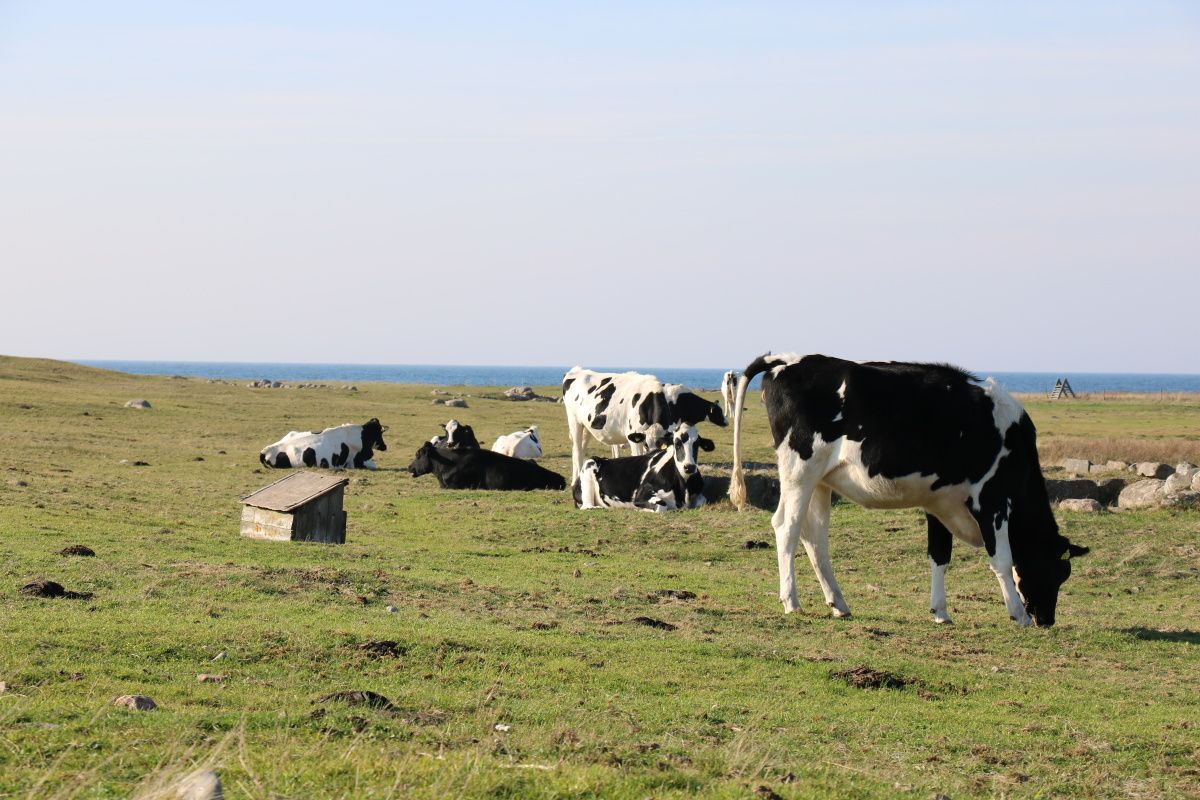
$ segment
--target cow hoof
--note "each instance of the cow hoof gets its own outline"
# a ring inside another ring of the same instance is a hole
[[[827,602],[827,606],[831,609],[832,615],[836,618],[851,618],[851,613],[848,607],[840,607],[834,602]]]
[[[799,611],[800,609],[798,602],[785,599],[782,602],[785,615],[786,614],[791,614]]]
[[[1025,614],[1020,617],[1013,616],[1009,617],[1020,627],[1027,627],[1032,625],[1033,619],[1027,614]]]
[[[952,618],[944,611],[940,612],[931,608],[931,612],[934,616],[934,623],[942,625],[948,625],[953,624]]]

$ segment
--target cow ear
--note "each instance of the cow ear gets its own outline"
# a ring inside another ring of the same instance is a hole
[[[645,434],[640,432],[629,433],[626,438],[633,443],[640,444],[645,441]]]
[[[1069,554],[1072,558],[1085,555],[1090,552],[1090,548],[1074,544],[1069,544],[1068,549]]]
[[[697,447],[706,452],[712,452],[715,448],[715,443],[711,440],[700,436],[697,440]]]

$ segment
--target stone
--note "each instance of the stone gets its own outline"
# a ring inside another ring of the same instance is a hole
[[[536,395],[530,386],[514,386],[505,391],[504,395],[511,400],[520,401],[530,400]]]
[[[1189,462],[1181,462],[1175,466],[1176,473],[1186,473],[1193,475],[1198,471],[1200,471],[1200,468]]]
[[[1069,458],[1064,460],[1060,463],[1062,467],[1066,472],[1082,475],[1088,474],[1092,466],[1090,461],[1086,459]]]
[[[179,800],[224,800],[219,776],[214,771],[203,769],[192,773],[177,784],[175,797]]]
[[[221,683],[227,680],[228,676],[217,674],[198,674],[197,677],[198,682],[205,683]]]
[[[446,401],[442,399],[435,398],[431,400],[431,405],[445,405]]]
[[[447,407],[462,408],[467,408],[468,406],[466,400],[459,398],[453,398],[445,401],[444,403]]]
[[[1191,490],[1192,475],[1185,475],[1177,472],[1167,478],[1162,489],[1165,495],[1172,495]]]
[[[1166,464],[1155,462],[1141,462],[1136,465],[1136,473],[1144,477],[1164,480],[1174,473],[1174,468]]]
[[[1160,505],[1165,495],[1163,488],[1165,481],[1151,478],[1138,481],[1126,487],[1119,495],[1118,506],[1123,509],[1138,509],[1156,507]]]
[[[1107,478],[1097,481],[1098,494],[1097,498],[1102,505],[1107,507],[1116,505],[1120,494],[1127,485],[1127,481],[1122,478]]]
[[[145,409],[150,409],[151,405],[146,399],[131,399],[124,404],[124,407],[128,408]]]
[[[9,691],[9,686],[5,681],[0,681],[0,695],[8,691]]]
[[[1089,474],[1093,475],[1102,474],[1109,472],[1110,468],[1103,464],[1091,464],[1089,468]]]
[[[114,699],[112,703],[129,709],[143,712],[155,710],[158,706],[153,699],[143,695],[123,695]]]
[[[1060,509],[1074,512],[1089,513],[1093,513],[1102,511],[1103,507],[1097,500],[1091,499],[1068,499],[1062,501],[1059,505]]]
[[[1100,494],[1098,485],[1095,481],[1084,479],[1067,480],[1047,479],[1046,484],[1049,499],[1053,502],[1058,502],[1069,499],[1091,499],[1100,501]]]
[[[1200,507],[1200,491],[1185,490],[1174,494],[1167,495],[1163,498],[1162,505],[1167,508],[1195,508]]]
[[[1200,491],[1200,472],[1197,475],[1193,477],[1191,488],[1194,491]]]
[[[1115,460],[1108,460],[1105,464],[1106,469],[1114,471],[1125,471],[1129,469],[1129,464],[1123,461]]]

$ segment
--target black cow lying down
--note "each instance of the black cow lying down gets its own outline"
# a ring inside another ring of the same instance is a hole
[[[526,490],[543,489],[562,490],[567,487],[563,476],[548,470],[531,461],[511,457],[487,450],[453,450],[426,442],[418,451],[408,468],[413,477],[432,473],[443,489]]]
[[[932,581],[930,607],[936,623],[949,623],[944,580],[954,538],[986,550],[1010,617],[1021,625],[1053,626],[1060,587],[1071,574],[1071,559],[1089,552],[1061,535],[1052,513],[1038,457],[1035,426],[1020,404],[992,379],[984,381],[950,365],[889,362],[854,362],[818,355],[769,354],[752,361],[739,380],[734,405],[734,465],[729,494],[733,504],[744,508],[746,496],[741,459],[741,419],[748,382],[761,372],[764,400],[778,462],[782,498],[771,522],[775,531],[782,602],[787,613],[798,609],[793,563],[798,543],[803,542],[827,603],[838,617],[850,614],[833,574],[828,546],[831,492],[867,508],[921,508],[926,512]]]
[[[695,427],[684,423],[674,425],[659,443],[667,448],[649,454],[617,458],[591,458],[585,461],[572,487],[575,506],[581,508],[634,508],[657,512],[699,507],[705,504],[703,479],[699,471],[696,454],[697,449],[711,452],[714,448],[714,442],[700,436]]]

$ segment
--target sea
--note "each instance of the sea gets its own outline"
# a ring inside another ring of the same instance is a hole
[[[558,385],[569,366],[514,366],[359,364],[102,360],[80,360],[75,363],[134,374],[195,377],[231,380],[266,380],[286,382],[332,382],[336,383],[385,382],[447,386],[545,386]],[[1026,393],[1049,392],[1058,378],[1066,378],[1077,393],[1121,392],[1148,393],[1200,393],[1200,374],[1060,372],[997,372],[978,369],[974,374],[993,377],[1010,391]],[[665,382],[682,384],[696,389],[711,390],[719,388],[725,368],[634,367],[597,365],[588,367],[597,371],[618,372],[629,370],[653,374]]]

